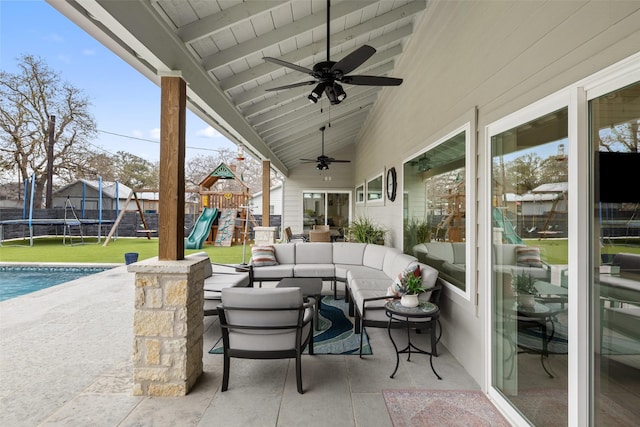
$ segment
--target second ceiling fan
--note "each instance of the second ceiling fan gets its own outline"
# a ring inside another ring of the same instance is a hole
[[[266,61],[270,62],[311,75],[316,80],[295,83],[265,90],[274,91],[310,85],[317,85],[308,96],[309,102],[316,103],[324,91],[331,104],[340,104],[347,96],[343,88],[339,83],[367,86],[397,86],[402,83],[403,79],[390,77],[363,75],[346,75],[366,62],[377,50],[369,45],[364,45],[352,52],[341,60],[336,62],[330,60],[330,0],[327,0],[327,34],[326,61],[317,63],[310,69],[272,57],[262,57]]]
[[[316,168],[321,171],[324,170],[328,170],[331,163],[350,163],[350,160],[338,160],[334,158],[326,156],[324,153],[324,132],[326,128],[325,125],[319,129],[322,133],[322,148],[321,155],[314,159],[299,159],[305,162],[310,163],[317,162]]]

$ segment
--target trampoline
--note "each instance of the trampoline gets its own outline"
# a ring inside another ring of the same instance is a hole
[[[22,219],[4,220],[0,221],[0,247],[4,241],[4,225],[21,225],[29,227],[29,236],[30,246],[33,246],[34,234],[34,226],[63,226],[63,244],[67,244],[66,242],[68,238],[72,243],[72,237],[79,237],[84,244],[84,236],[81,231],[80,236],[72,236],[70,233],[70,227],[80,227],[88,225],[98,225],[98,239],[97,243],[100,243],[102,237],[101,232],[101,225],[106,225],[113,224],[114,220],[86,219],[72,219]]]
[[[97,243],[100,243],[102,236],[101,232],[102,225],[114,224],[115,220],[104,220],[102,217],[102,178],[99,176],[99,219],[92,219],[78,218],[74,208],[70,201],[68,195],[65,204],[65,218],[33,218],[35,175],[25,181],[25,188],[23,214],[23,218],[19,219],[0,220],[0,247],[4,241],[4,226],[28,226],[30,246],[33,246],[35,226],[63,226],[63,244],[67,245],[67,238],[73,245],[73,237],[79,237],[84,245],[84,235],[82,231],[83,226],[98,225]],[[71,233],[71,227],[79,227],[79,236],[73,236]],[[67,209],[71,209],[72,217],[67,217]],[[116,186],[116,199],[118,196]],[[29,206],[26,205],[29,200]]]

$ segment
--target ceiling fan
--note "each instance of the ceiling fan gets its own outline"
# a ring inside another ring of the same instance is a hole
[[[348,97],[343,88],[339,83],[368,86],[397,86],[403,83],[402,79],[389,77],[362,75],[346,75],[368,60],[376,51],[372,46],[364,45],[354,51],[338,62],[330,61],[330,0],[327,0],[327,45],[326,49],[327,55],[326,61],[317,63],[310,69],[272,57],[263,57],[264,60],[270,62],[308,74],[316,80],[295,83],[265,90],[274,91],[310,85],[317,85],[308,96],[309,102],[316,103],[324,91],[332,104],[338,104]]]
[[[325,125],[319,129],[322,133],[322,154],[315,159],[299,159],[305,162],[310,163],[317,162],[316,168],[321,171],[324,170],[328,170],[331,163],[350,163],[350,160],[339,160],[329,157],[324,154],[324,132],[326,128]]]

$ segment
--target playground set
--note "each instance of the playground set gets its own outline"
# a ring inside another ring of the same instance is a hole
[[[234,243],[246,244],[249,239],[249,225],[257,226],[258,225],[249,208],[250,191],[247,185],[237,177],[233,169],[229,167],[224,163],[223,162],[200,182],[198,191],[200,208],[200,214],[185,244],[185,249],[201,249],[205,243],[217,246],[230,246]]]

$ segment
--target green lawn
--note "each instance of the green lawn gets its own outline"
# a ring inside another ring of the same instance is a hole
[[[525,244],[529,246],[537,246],[541,248],[541,253],[544,260],[550,264],[568,264],[568,239],[526,239]],[[629,239],[625,242],[606,241],[601,248],[601,253],[606,254],[613,254],[622,252],[627,253],[633,253],[640,254],[640,242],[636,239]]]
[[[29,240],[4,242],[0,249],[0,262],[64,262],[87,263],[124,263],[124,253],[131,252],[139,252],[139,260],[150,258],[158,255],[158,238],[149,239],[143,238],[120,238],[110,241],[107,247],[103,247],[104,238],[100,244],[96,244],[96,239],[85,239],[86,244],[70,245],[63,245],[62,238],[40,238],[35,240],[33,246],[29,246]],[[205,245],[201,250],[185,250],[185,254],[203,251],[207,252],[213,262],[229,264],[239,263],[243,262],[242,245],[227,247],[216,247],[209,245]],[[246,245],[245,263],[249,261],[251,255],[250,246]]]

